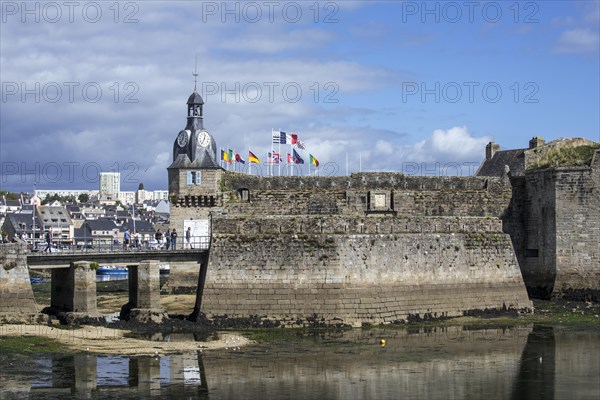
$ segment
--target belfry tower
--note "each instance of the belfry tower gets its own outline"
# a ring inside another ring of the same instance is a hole
[[[208,223],[209,215],[209,209],[218,205],[218,193],[222,170],[218,163],[216,143],[212,135],[204,128],[203,115],[203,109],[204,101],[198,92],[196,79],[198,74],[194,71],[195,83],[194,90],[187,100],[187,122],[185,128],[178,133],[173,143],[173,163],[168,167],[169,193],[169,199],[171,203],[171,227],[176,228],[181,235],[191,225],[195,235],[204,235],[205,231],[204,225]]]

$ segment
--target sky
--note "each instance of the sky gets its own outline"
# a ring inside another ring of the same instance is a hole
[[[484,158],[486,144],[493,140],[504,149],[527,147],[529,139],[539,135],[548,141],[562,137],[581,137],[600,142],[600,1],[443,1],[236,1],[106,1],[42,2],[2,1],[0,28],[0,190],[29,191],[36,189],[98,189],[98,171],[121,171],[121,190],[135,190],[141,182],[147,190],[167,190],[167,171],[178,132],[186,126],[186,100],[194,89],[194,69],[199,73],[197,87],[204,100],[204,126],[214,136],[218,147],[234,149],[247,159],[249,148],[264,162],[252,172],[266,174],[272,129],[296,133],[307,146],[300,154],[308,163],[309,153],[320,161],[320,176],[362,171],[397,171],[412,175],[472,175]]]

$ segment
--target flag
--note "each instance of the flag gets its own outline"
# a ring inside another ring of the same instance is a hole
[[[234,158],[234,154],[232,150],[230,149],[229,148],[228,155],[228,162],[231,163],[233,162]]]
[[[319,165],[319,161],[311,154],[309,154],[310,162],[311,165],[314,165],[318,167]]]
[[[287,153],[287,163],[290,164],[292,163],[292,159],[290,153]]]
[[[249,159],[250,163],[260,163],[260,160],[255,156],[253,152],[249,151]]]
[[[270,163],[279,164],[280,162],[280,155],[277,153],[268,153],[269,155],[269,161]]]
[[[297,140],[296,145],[297,148],[305,150],[306,148],[305,143],[303,141]]]
[[[237,153],[235,155],[235,161],[240,163],[245,164],[245,160],[243,160],[241,156]]]
[[[221,160],[227,162],[228,160],[228,153],[221,149]]]
[[[292,138],[285,132],[281,132],[277,131],[279,132],[273,132],[272,135],[272,139],[273,143],[278,144],[285,144]]]
[[[293,148],[293,159],[294,163],[299,164],[304,164],[304,161],[297,152]]]
[[[298,139],[298,135],[293,133],[292,134],[288,136],[289,140],[291,140],[291,144],[293,145],[297,143]]]

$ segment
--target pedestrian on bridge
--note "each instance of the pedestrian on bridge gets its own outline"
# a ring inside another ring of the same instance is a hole
[[[126,229],[125,233],[124,234],[124,247],[125,251],[127,251],[129,250],[129,246],[131,238],[131,236],[129,230],[130,229]]]
[[[169,249],[171,242],[170,232],[168,228],[167,229],[165,233],[165,242],[166,250],[170,250]]]
[[[53,252],[51,251],[52,245],[52,235],[50,229],[46,231],[45,238],[47,246],[45,250],[44,251],[49,253]]]
[[[188,227],[187,231],[185,232],[185,236],[187,244],[189,248],[189,249],[193,249],[193,247],[191,241],[191,227]]]
[[[176,250],[177,238],[178,235],[175,228],[173,228],[171,234],[171,246],[172,250]]]
[[[160,229],[161,228],[158,228],[155,234],[155,239],[157,243],[157,249],[160,249],[162,246],[163,235]]]

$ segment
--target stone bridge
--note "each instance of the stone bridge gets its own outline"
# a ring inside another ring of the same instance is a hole
[[[57,315],[68,322],[101,320],[105,318],[98,313],[96,293],[96,266],[101,265],[127,266],[129,283],[129,302],[121,308],[121,319],[133,319],[143,322],[150,321],[159,322],[166,318],[166,313],[160,308],[160,284],[159,265],[163,263],[184,262],[192,262],[198,265],[198,281],[196,302],[192,315],[198,316],[200,310],[204,285],[208,266],[209,246],[183,250],[133,250],[125,251],[120,249],[113,251],[66,251],[54,253],[28,252],[23,244],[2,244],[0,248],[0,314],[33,314],[37,312],[29,278],[29,269],[51,269],[51,297],[50,306],[46,313]]]

